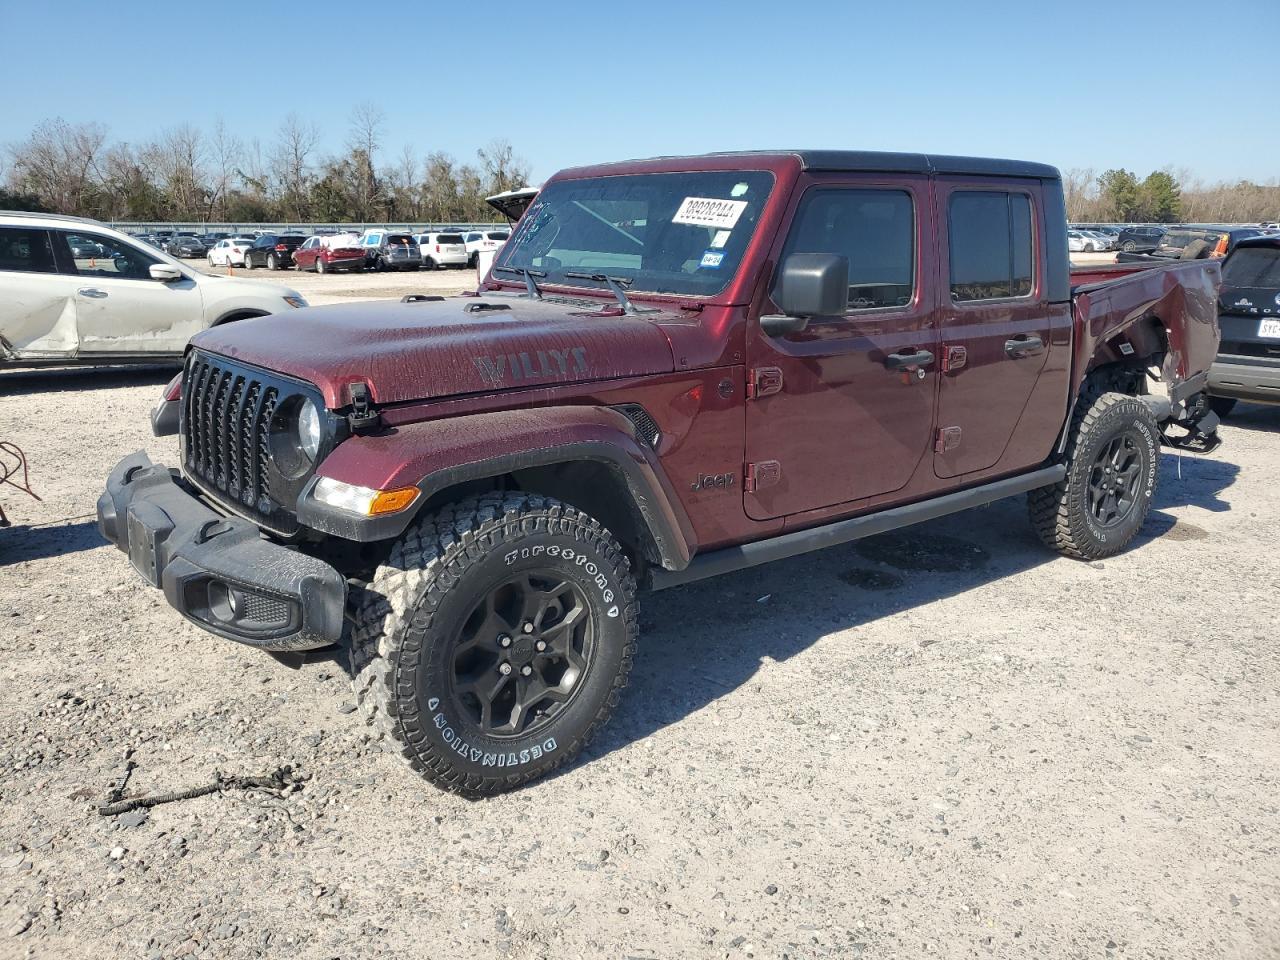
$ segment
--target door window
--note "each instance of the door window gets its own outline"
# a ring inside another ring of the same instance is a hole
[[[0,227],[0,271],[47,273],[55,273],[56,269],[53,251],[48,232],[43,229],[37,229],[13,227]]]
[[[808,192],[802,200],[781,259],[793,253],[825,253],[846,256],[849,261],[849,311],[904,307],[913,301],[915,285],[915,213],[912,195],[906,191],[883,189],[816,189]]]
[[[56,235],[59,243],[65,244],[65,261],[73,266],[72,272],[77,275],[105,279],[131,279],[150,280],[149,268],[160,261],[136,248],[108,236],[78,232],[57,231]]]
[[[1031,293],[1033,276],[1032,222],[1029,197],[1025,194],[987,191],[954,191],[949,200],[949,243],[951,296],[954,302],[1025,297]]]

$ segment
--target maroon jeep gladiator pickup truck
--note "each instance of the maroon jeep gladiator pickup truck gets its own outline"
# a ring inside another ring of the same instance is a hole
[[[1025,492],[1033,526],[1048,546],[1074,558],[1108,557],[1127,545],[1149,513],[1162,441],[1207,450],[1217,424],[1202,391],[1217,348],[1216,261],[1106,267],[1071,277],[1060,175],[1050,165],[989,159],[838,151],[778,151],[649,160],[567,170],[553,177],[532,202],[476,293],[316,307],[199,333],[153,422],[180,433],[179,467],[169,469],[136,452],[115,466],[98,505],[100,529],[182,615],[213,634],[276,652],[346,642],[357,699],[370,723],[429,781],[472,796],[526,784],[571,759],[614,710],[636,654],[638,588],[655,590],[840,543]]]

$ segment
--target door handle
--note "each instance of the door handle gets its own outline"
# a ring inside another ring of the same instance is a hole
[[[1043,351],[1043,340],[1038,336],[1030,335],[1028,336],[1021,336],[1006,340],[1004,350],[1009,357],[1016,359],[1026,356],[1037,355]]]
[[[887,355],[884,360],[884,366],[889,370],[901,370],[911,366],[922,367],[931,364],[934,360],[934,354],[926,350],[920,350],[912,353],[892,353]]]
[[[79,295],[88,298],[99,299],[108,297],[108,292],[95,288],[82,288],[77,291]]]

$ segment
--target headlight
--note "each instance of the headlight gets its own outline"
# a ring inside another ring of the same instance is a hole
[[[308,306],[308,304],[303,297],[295,295],[291,295],[283,297],[284,301],[289,305],[296,308],[304,308]]]
[[[319,411],[311,400],[305,399],[300,407],[296,427],[298,444],[309,460],[314,462],[318,455],[321,443],[322,434],[321,421]]]
[[[363,517],[375,516],[398,512],[410,506],[417,498],[419,492],[417,487],[408,487],[389,490],[380,490],[347,483],[326,477],[320,477],[315,483],[311,496],[317,501],[337,509]]]

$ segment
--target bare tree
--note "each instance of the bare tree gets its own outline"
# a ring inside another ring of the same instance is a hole
[[[353,200],[357,219],[362,221],[370,218],[382,199],[379,185],[375,170],[377,152],[381,144],[385,123],[385,112],[372,101],[365,101],[356,105],[352,112],[349,123],[348,146],[354,166]]]
[[[290,113],[280,127],[271,158],[272,170],[278,191],[278,198],[286,216],[296,220],[303,220],[306,216],[308,190],[311,178],[310,161],[320,139],[320,130],[314,123],[302,120],[294,113]]]
[[[228,130],[223,118],[219,116],[215,121],[213,132],[210,139],[210,160],[212,169],[210,182],[209,219],[214,219],[214,211],[218,210],[218,219],[226,220],[227,197],[240,165],[244,148],[242,142]]]
[[[427,156],[424,167],[420,212],[424,219],[437,222],[464,219],[460,207],[460,192],[454,159],[446,153],[434,152]]]
[[[395,166],[385,171],[382,178],[388,186],[388,210],[387,215],[389,219],[410,221],[419,219],[421,215],[421,193],[416,153],[411,145],[405,145],[398,161]]]
[[[1097,198],[1096,174],[1094,169],[1073,168],[1063,172],[1062,179],[1065,205],[1069,221],[1077,222],[1089,219],[1092,212],[1088,206]]]
[[[175,215],[182,219],[192,219],[207,216],[209,189],[205,183],[205,149],[203,136],[199,130],[189,125],[183,125],[164,132],[149,152],[169,200],[170,206]]]
[[[485,188],[490,194],[503,192],[527,185],[529,170],[527,163],[516,156],[510,143],[504,139],[498,139],[476,151],[486,181]]]
[[[53,209],[81,215],[90,214],[98,193],[98,173],[96,166],[106,138],[106,128],[97,123],[71,124],[60,118],[37,125],[25,142],[11,148],[12,168],[10,176],[15,185],[33,193]]]

